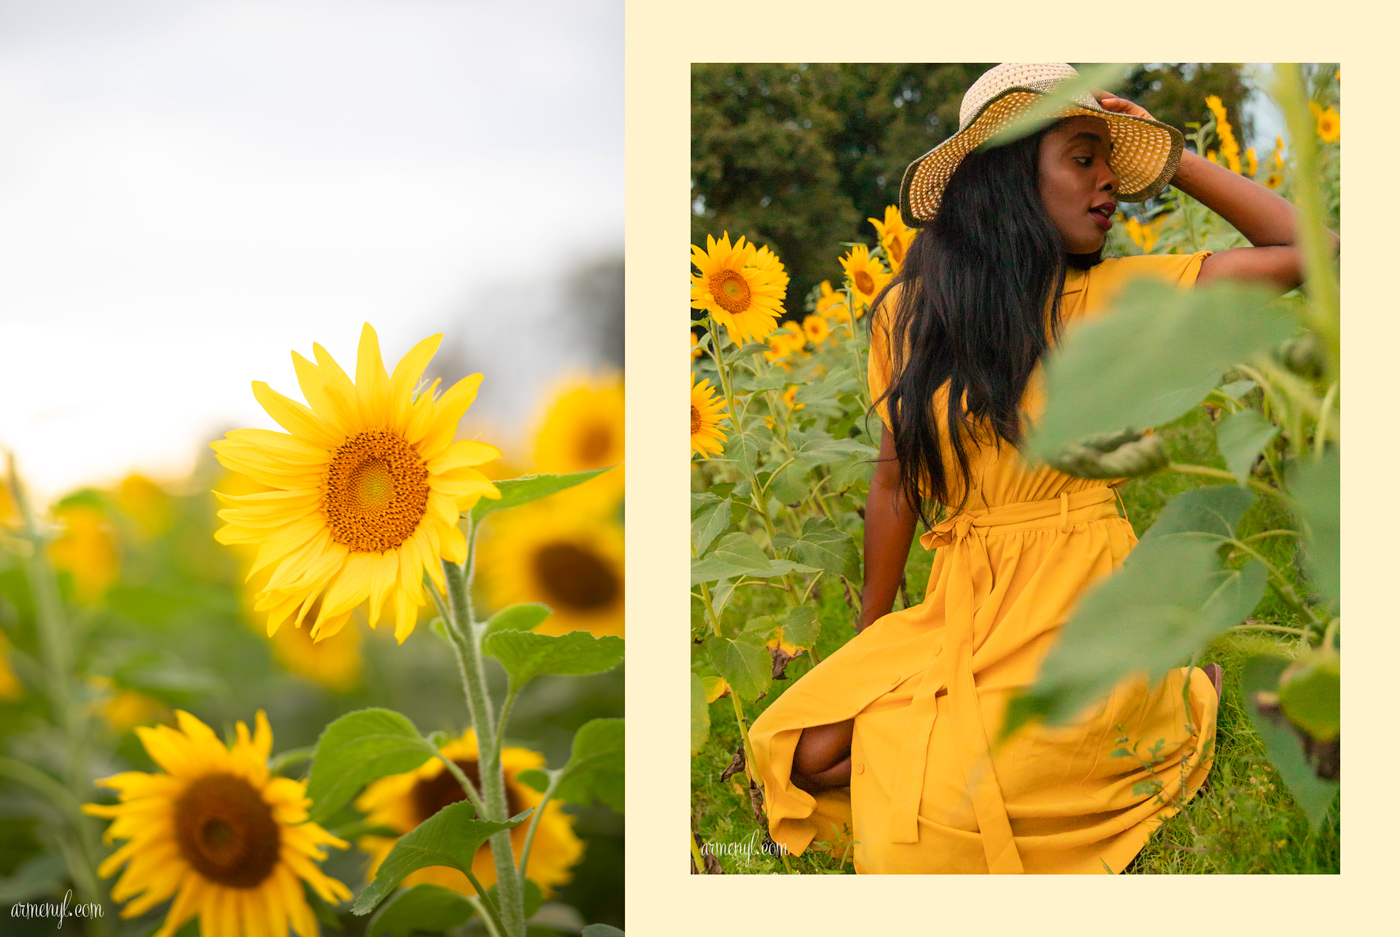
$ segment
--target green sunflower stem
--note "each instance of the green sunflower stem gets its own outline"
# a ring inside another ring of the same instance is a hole
[[[487,693],[483,654],[471,604],[470,593],[477,530],[473,526],[468,535],[468,556],[464,565],[443,561],[450,615],[445,622],[459,657],[467,701],[477,742],[481,793],[489,820],[504,821],[509,817],[504,777],[491,702]],[[496,868],[501,926],[506,937],[524,937],[525,925],[521,871],[515,865],[510,830],[495,834],[490,840]]]
[[[69,755],[65,776],[66,790],[73,801],[56,797],[57,789],[42,793],[62,809],[82,802],[92,793],[86,758],[86,717],[73,703],[70,686],[74,658],[70,632],[65,624],[55,571],[46,558],[47,539],[38,524],[17,471],[13,454],[6,452],[9,485],[24,526],[24,536],[30,547],[22,561],[34,603],[35,623],[53,721],[63,735]],[[67,811],[72,829],[73,848],[63,848],[64,856],[81,901],[103,905],[103,914],[90,922],[90,933],[102,937],[113,932],[106,919],[107,904],[97,871],[100,848],[90,819],[78,812]],[[34,777],[46,776],[36,770]],[[66,838],[60,833],[60,844]]]

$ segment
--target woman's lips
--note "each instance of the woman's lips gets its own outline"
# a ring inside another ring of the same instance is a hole
[[[1102,210],[1096,209],[1091,209],[1089,213],[1101,230],[1106,232],[1111,229],[1113,223],[1111,215]]]

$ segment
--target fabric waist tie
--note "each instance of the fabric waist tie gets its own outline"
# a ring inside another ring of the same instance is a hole
[[[1073,524],[1108,516],[1088,509],[1114,500],[1114,490],[1105,485],[1041,500],[1015,503],[955,515],[936,525],[919,540],[924,548],[948,547],[944,627],[930,631],[929,661],[910,702],[909,725],[891,793],[891,842],[918,843],[918,817],[939,692],[946,687],[957,749],[963,756],[959,765],[978,825],[989,870],[993,873],[1019,873],[1024,871],[997,778],[992,768],[988,730],[982,718],[973,669],[974,615],[993,587],[991,564],[986,545],[986,535],[1048,526],[1068,533]]]

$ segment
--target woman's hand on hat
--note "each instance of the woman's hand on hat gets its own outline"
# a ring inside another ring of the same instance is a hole
[[[1107,92],[1095,90],[1094,96],[1104,110],[1139,118],[1154,119],[1151,114],[1142,107],[1135,103]]]

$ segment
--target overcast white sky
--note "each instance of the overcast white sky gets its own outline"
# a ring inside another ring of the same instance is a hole
[[[579,358],[549,325],[564,303],[555,278],[573,265],[623,250],[623,2],[448,2],[444,0],[157,0],[25,0],[0,4],[0,352],[0,447],[13,449],[32,485],[50,497],[80,483],[110,481],[135,468],[160,475],[182,474],[215,431],[237,426],[274,426],[251,396],[254,378],[296,394],[290,353],[320,341],[350,370],[361,322],[369,320],[379,332],[389,366],[418,339],[441,330],[467,360],[485,363],[484,404],[494,399],[503,420],[522,415],[540,382]]]

